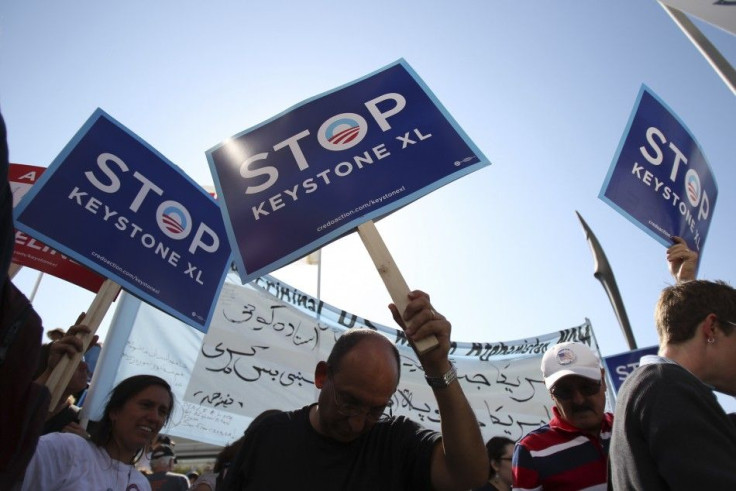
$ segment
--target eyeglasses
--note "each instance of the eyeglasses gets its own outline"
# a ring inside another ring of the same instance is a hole
[[[550,392],[557,399],[563,401],[572,399],[574,396],[574,392],[576,391],[585,397],[592,396],[599,393],[601,388],[601,382],[590,381],[582,383],[577,386],[557,385],[553,386]]]
[[[385,409],[388,404],[379,406],[367,407],[362,404],[358,404],[350,402],[346,402],[338,395],[338,391],[334,383],[334,379],[330,375],[332,388],[333,399],[337,412],[342,415],[349,417],[364,416],[367,420],[375,422],[385,418],[384,413]]]
[[[501,457],[496,460],[511,461],[514,460],[510,457]]]
[[[339,396],[336,388],[333,382],[332,387],[333,399],[337,412],[344,416],[350,417],[363,416],[367,419],[373,421],[377,421],[383,418],[386,405],[371,407],[367,407],[361,404],[357,404],[343,401]]]

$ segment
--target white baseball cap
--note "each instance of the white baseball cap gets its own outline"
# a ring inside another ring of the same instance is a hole
[[[585,345],[580,343],[570,342],[563,342],[550,347],[544,354],[541,365],[542,374],[547,388],[551,389],[560,378],[570,375],[576,375],[597,381],[601,381],[601,368],[599,359],[595,352]]]

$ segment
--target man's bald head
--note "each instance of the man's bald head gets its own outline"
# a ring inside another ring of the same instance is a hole
[[[397,377],[397,386],[400,376],[400,356],[398,350],[395,345],[384,336],[374,330],[368,329],[351,329],[341,336],[336,342],[327,360],[329,366],[333,373],[337,373],[340,369],[340,364],[344,357],[357,347],[366,343],[364,347],[368,349],[385,349],[389,351],[396,363]]]

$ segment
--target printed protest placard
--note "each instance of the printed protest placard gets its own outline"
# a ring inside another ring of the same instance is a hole
[[[244,283],[293,261],[345,234],[366,221],[381,217],[449,182],[489,164],[484,156],[405,61],[399,61],[353,82],[296,105],[288,110],[217,145],[206,152],[221,205],[229,239],[241,279]]]
[[[647,87],[643,85],[639,93],[631,116],[601,190],[599,197],[659,242],[666,246],[672,245],[672,235],[682,237],[693,251],[702,251],[712,219],[718,193],[715,179],[701,149],[690,132],[674,113]]]
[[[16,229],[12,262],[21,266],[29,267],[52,275],[94,292],[98,291],[105,278],[39,241]],[[13,197],[13,206],[17,205],[21,198],[29,191],[31,187],[46,169],[43,167],[11,163],[9,167],[8,178]]]
[[[642,356],[647,355],[657,355],[659,347],[655,345],[626,352],[615,355],[608,356],[604,358],[605,365],[609,378],[613,385],[614,393],[617,393],[625,379],[639,366],[639,362]]]
[[[214,199],[156,150],[102,110],[97,109],[15,209],[16,227],[114,281],[144,300],[199,329],[205,330],[211,318],[215,302],[230,263],[231,256],[219,208]]]

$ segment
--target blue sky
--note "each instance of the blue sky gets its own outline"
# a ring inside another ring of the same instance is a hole
[[[591,321],[604,356],[628,349],[603,288],[593,277],[593,260],[574,210],[582,214],[599,239],[612,265],[639,347],[657,343],[651,314],[659,291],[670,282],[663,247],[597,198],[642,83],[646,84],[677,113],[697,139],[718,181],[719,194],[701,264],[700,277],[736,281],[736,267],[732,258],[736,236],[733,225],[736,141],[736,98],[655,0],[587,1],[372,1],[345,5],[334,2],[248,1],[65,2],[7,0],[0,5],[0,107],[8,127],[11,162],[48,166],[97,106],[103,108],[203,185],[213,184],[204,152],[221,141],[315,95],[349,82],[402,57],[407,60],[493,164],[450,184],[379,222],[377,227],[410,287],[429,291],[438,310],[453,322],[453,337],[459,341],[498,341],[522,338]],[[389,296],[355,233],[324,248],[320,290],[324,300],[369,319],[390,325]],[[70,325],[89,305],[93,294],[45,276],[34,301],[47,329]],[[315,295],[318,268],[299,264],[273,274]],[[720,29],[696,22],[730,61],[736,63],[736,38]],[[29,295],[38,274],[24,269],[15,280]]]

